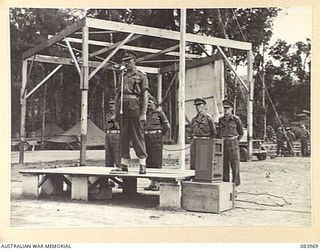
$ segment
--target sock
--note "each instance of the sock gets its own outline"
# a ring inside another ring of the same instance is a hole
[[[144,159],[139,159],[139,165],[144,165],[145,167],[146,163],[146,158],[142,158]]]
[[[129,160],[125,158],[121,158],[121,164],[128,166],[129,164]]]

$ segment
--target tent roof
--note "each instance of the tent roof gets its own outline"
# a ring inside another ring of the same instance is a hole
[[[45,138],[49,138],[55,135],[63,133],[64,130],[55,124],[53,123],[48,123],[45,125],[44,132],[44,136]],[[35,131],[35,135],[37,136],[41,136],[42,129],[40,127],[39,129]]]
[[[105,132],[103,131],[95,124],[89,119],[88,118],[87,131],[87,146],[97,146],[104,145],[105,143]],[[61,134],[59,134],[48,140],[46,141],[61,143],[69,143],[75,141],[80,140],[80,136],[81,132],[80,127],[80,122],[76,123],[73,127]]]

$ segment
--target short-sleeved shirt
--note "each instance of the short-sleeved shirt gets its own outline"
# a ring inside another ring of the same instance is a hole
[[[128,72],[124,74],[123,85],[123,93],[126,94],[137,94],[140,98],[144,91],[149,89],[148,84],[148,79],[145,73],[144,73],[140,71],[135,68],[132,72]]]
[[[193,118],[191,122],[192,136],[205,137],[209,137],[214,138],[216,133],[214,125],[211,116],[207,114],[197,114],[197,116]]]
[[[235,115],[231,115],[229,119],[226,119],[228,118],[224,116],[219,118],[219,134],[222,138],[225,137],[229,137],[236,136],[240,139],[243,135],[243,126],[241,121],[239,117]]]
[[[109,113],[106,116],[106,130],[119,130],[119,123],[112,118],[113,114]]]
[[[154,130],[158,130],[167,129],[169,122],[163,111],[156,110],[152,110],[154,111],[147,112],[147,116],[145,125],[144,130],[147,131]]]

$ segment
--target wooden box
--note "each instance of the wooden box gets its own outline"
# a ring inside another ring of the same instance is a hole
[[[215,213],[220,213],[227,210],[234,208],[234,184],[229,182],[207,183],[202,182],[198,182],[184,181],[182,184],[182,209],[190,211],[204,212]]]
[[[195,180],[203,182],[211,182],[219,180],[222,181],[223,171],[223,139],[199,138],[194,139],[195,145]]]

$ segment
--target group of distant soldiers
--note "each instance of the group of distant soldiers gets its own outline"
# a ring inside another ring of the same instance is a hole
[[[285,130],[281,127],[279,127],[276,133],[275,133],[271,126],[268,126],[267,131],[268,132],[272,131],[273,130],[273,133],[269,134],[269,136],[267,132],[267,137],[271,139],[276,140],[277,144],[277,156],[291,155],[295,155],[294,152],[294,143],[296,140],[296,136],[294,132],[292,131],[291,127],[287,127]],[[306,128],[305,124],[301,124],[300,127],[300,133],[301,155],[304,156],[309,156],[310,152],[309,146],[310,138],[310,133]]]
[[[127,51],[123,57],[122,62],[127,70],[122,74],[122,78],[117,86],[115,100],[110,100],[109,105],[110,112],[107,116],[106,123],[106,167],[116,167],[111,171],[118,172],[128,172],[130,146],[131,142],[139,161],[139,174],[146,174],[147,168],[162,168],[163,135],[170,129],[170,125],[164,113],[160,110],[156,108],[157,103],[154,97],[149,94],[149,89],[147,76],[136,68],[136,54],[131,51]],[[198,98],[193,102],[196,108],[197,114],[192,120],[191,124],[192,130],[192,138],[210,138],[219,137],[224,139],[224,160],[223,181],[229,181],[230,166],[232,170],[232,180],[237,186],[240,185],[240,173],[239,166],[240,164],[239,141],[243,134],[243,127],[239,118],[232,114],[233,104],[230,100],[223,100],[224,116],[219,119],[218,134],[210,114],[206,114],[206,100]],[[192,142],[190,151],[190,167],[194,170],[194,143]],[[159,190],[158,184],[154,179],[145,190]]]

